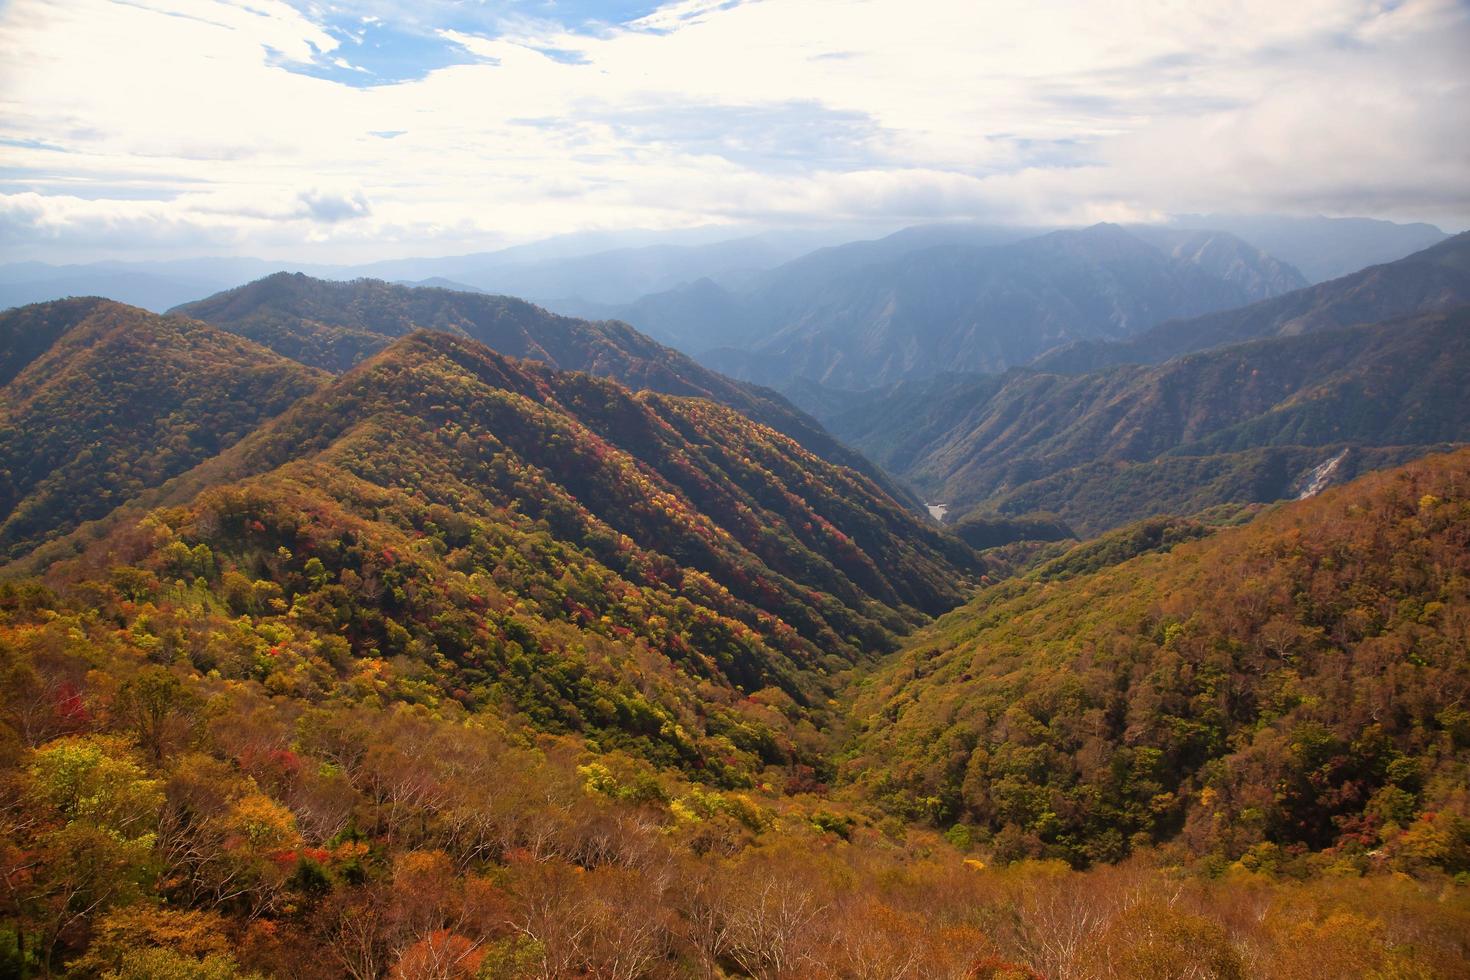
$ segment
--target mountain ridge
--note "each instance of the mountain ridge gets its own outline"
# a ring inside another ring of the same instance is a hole
[[[409,287],[376,280],[329,282],[298,274],[279,273],[172,311],[204,320],[308,364],[340,372],[415,329],[438,329],[475,339],[506,355],[538,359],[553,366],[605,375],[633,387],[715,399],[789,435],[806,448],[878,480],[894,496],[917,508],[917,502],[861,456],[838,443],[813,419],[772,390],[729,379],[656,342],[621,321],[591,321],[557,315],[524,300],[431,287]]]
[[[1450,312],[1249,343],[1183,355],[1161,365],[1123,365],[1086,374],[1054,374],[1027,368],[992,376],[955,375],[904,385],[828,419],[834,431],[916,486],[928,500],[944,500],[958,515],[987,501],[1013,516],[1026,512],[1019,507],[1056,512],[1075,527],[1103,530],[1085,511],[1122,468],[1155,463],[1177,474],[1167,485],[1187,489],[1192,479],[1180,468],[1187,456],[1218,466],[1231,456],[1282,491],[1293,479],[1284,471],[1266,478],[1266,471],[1287,462],[1279,453],[1252,458],[1238,454],[1291,449],[1304,464],[1313,454],[1353,446],[1363,449],[1435,445],[1470,440],[1470,417],[1459,394],[1470,381],[1465,366],[1470,360],[1470,305]],[[1085,493],[1058,481],[1089,466],[1102,483]],[[1162,501],[1136,489],[1122,496],[1143,508]],[[1189,497],[1192,510],[1229,501]],[[1038,497],[1035,492],[1048,480],[1056,488]],[[1128,520],[1149,516],[1149,512],[1127,512]],[[1110,520],[1119,516],[1109,499]]]

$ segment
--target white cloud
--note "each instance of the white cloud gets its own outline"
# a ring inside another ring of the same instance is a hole
[[[670,227],[749,221],[924,220],[953,216],[1064,222],[1167,212],[1258,209],[1365,213],[1470,225],[1470,81],[1461,63],[1470,47],[1470,13],[1456,0],[1313,0],[1186,4],[1055,2],[916,3],[911,0],[789,0],[736,4],[682,0],[629,25],[582,34],[545,21],[501,19],[496,37],[453,24],[423,25],[424,9],[377,4],[346,31],[276,0],[11,1],[0,12],[0,107],[0,243],[4,257],[83,257],[127,250],[207,249],[349,258],[449,251],[585,228]],[[347,36],[396,17],[461,59],[410,81],[368,87]]]

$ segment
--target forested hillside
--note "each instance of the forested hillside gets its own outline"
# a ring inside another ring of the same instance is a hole
[[[269,597],[286,597],[291,619],[346,639],[356,656],[406,657],[402,669],[437,690],[477,705],[512,703],[557,729],[595,726],[648,742],[648,752],[668,762],[719,769],[733,752],[697,747],[711,704],[771,687],[804,708],[822,705],[828,674],[894,648],[897,635],[961,600],[966,570],[978,567],[966,546],[924,526],[864,478],[806,453],[786,438],[707,401],[631,392],[609,381],[504,358],[471,341],[426,332],[413,334],[303,401],[194,475],[207,488],[185,507],[126,522],[80,558],[80,567],[103,572],[116,562],[142,562],[165,583],[181,573],[230,592],[228,609],[270,611]],[[671,693],[691,714],[680,720],[688,735],[616,711],[619,675],[646,656],[675,663],[686,680]]]
[[[1470,385],[1470,306],[1452,312],[1262,341],[1180,357],[1160,366],[1128,365],[1077,376],[1025,370],[984,376],[953,375],[894,387],[879,396],[842,404],[828,422],[834,432],[959,516],[974,506],[1008,516],[1051,511],[1082,532],[1093,533],[1156,513],[1187,514],[1219,503],[1275,500],[1307,491],[1315,475],[1336,483],[1369,469],[1403,462],[1435,446],[1470,441],[1470,409],[1462,394]]]
[[[40,542],[65,533],[222,451],[324,381],[325,375],[278,356],[257,345],[194,321],[162,317],[95,297],[42,304],[0,313],[0,548],[0,563],[22,556]]]
[[[984,590],[965,608],[950,614],[859,690],[855,713],[860,730],[842,773],[895,813],[960,828],[1004,856],[1057,856],[1073,862],[1115,861],[1133,848],[1169,841],[1208,861],[1270,871],[1295,863],[1362,871],[1395,861],[1457,873],[1470,870],[1470,716],[1464,708],[1470,689],[1470,451],[1433,457],[1276,510],[1250,524],[1097,570],[1067,560]]]
[[[533,359],[562,369],[583,371],[614,379],[631,388],[713,399],[782,432],[824,458],[862,471],[899,497],[905,494],[866,461],[830,437],[820,425],[773,391],[727,378],[617,321],[596,322],[561,316],[514,298],[427,287],[411,287],[367,279],[336,283],[282,272],[174,310],[248,338],[302,363],[339,373],[416,329],[435,330],[471,338],[505,355]]]

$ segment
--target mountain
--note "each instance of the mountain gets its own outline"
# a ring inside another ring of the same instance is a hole
[[[1248,302],[1264,300],[1308,286],[1308,282],[1295,267],[1229,233],[1211,230],[1190,230],[1151,226],[1128,226],[1129,233],[1158,248],[1173,258],[1187,262],[1218,278],[1238,286]]]
[[[1405,258],[1241,308],[1165,323],[1123,342],[1083,342],[1056,350],[1037,359],[1032,366],[1049,371],[1084,372],[1115,364],[1155,363],[1186,352],[1266,337],[1290,335],[1354,324],[1375,322],[1408,314],[1446,310],[1470,302],[1470,233],[1461,234]]]
[[[1469,744],[1462,706],[1470,692],[1464,629],[1470,601],[1463,584],[1470,575],[1470,451],[1429,458],[1275,510],[1250,524],[1100,568],[1086,546],[1023,579],[996,584],[932,626],[856,695],[857,734],[844,773],[893,812],[960,826],[1004,856],[1056,856],[1075,862],[1112,860],[1149,843],[1170,842],[1178,853],[1206,856],[1218,866],[1273,867],[1293,851],[1385,855],[1413,845],[1444,808],[1460,813]]]
[[[995,244],[959,243],[929,244],[933,235],[882,243],[886,248],[820,252],[774,271],[742,294],[724,297],[708,286],[684,289],[679,295],[645,299],[620,313],[642,327],[649,312],[657,314],[664,334],[689,349],[703,337],[702,363],[733,376],[781,386],[803,376],[835,387],[864,388],[951,370],[994,371],[1025,362],[1054,347],[1082,338],[1121,339],[1173,317],[1237,306],[1271,290],[1301,283],[1288,268],[1239,242],[1192,242],[1171,255],[1116,226],[1103,225]],[[719,347],[710,331],[739,326]],[[678,315],[687,322],[678,337],[668,322]]]
[[[1434,225],[1419,223],[1403,224],[1377,219],[1255,215],[1212,214],[1180,216],[1172,224],[1181,229],[1215,229],[1233,234],[1296,268],[1312,283],[1335,279],[1370,266],[1387,263],[1432,246],[1449,236]]]
[[[655,588],[609,593],[587,556],[509,514],[457,523],[452,508],[416,498],[443,485],[390,486],[341,471],[371,458],[368,431],[351,446],[161,512],[87,565],[55,568],[46,580],[0,580],[0,867],[7,871],[5,976],[228,977],[905,977],[1005,980],[1040,977],[1461,977],[1466,960],[1467,799],[1465,464],[1387,474],[1380,483],[1114,568],[1097,548],[1080,549],[1036,578],[994,586],[880,669],[853,678],[857,728],[848,751],[823,755],[824,733],[842,738],[846,701],[809,712],[777,688],[741,694],[683,672],[729,633]],[[360,370],[390,369],[394,397],[412,396],[435,356],[394,347]],[[431,401],[458,388],[451,366],[423,377]],[[661,654],[688,632],[700,642],[677,661]],[[396,400],[384,422],[420,411]]]
[[[253,343],[195,321],[163,317],[107,300],[91,298],[38,304],[0,313],[0,550],[0,560],[16,559],[42,541],[103,515],[144,489],[155,487],[225,449],[321,383],[326,375],[281,357]]]
[[[731,238],[716,228],[689,234],[667,232],[638,235],[572,236],[490,252],[426,259],[400,259],[338,269],[330,278],[378,278],[390,280],[448,279],[487,292],[522,297],[572,315],[602,317],[604,308],[706,277],[733,284],[834,240],[839,233],[787,230]]]
[[[1025,369],[1002,375],[952,375],[894,386],[872,400],[827,419],[833,432],[917,488],[926,500],[945,502],[956,517],[976,505],[1008,515],[1051,511],[1084,533],[1097,531],[1156,513],[1190,513],[1219,503],[1275,500],[1304,490],[1314,469],[1334,460],[1329,478],[1340,481],[1366,468],[1400,462],[1436,444],[1470,441],[1470,306],[1452,312],[1266,340],[1187,355],[1158,366],[1128,365],[1082,375],[1060,375]]]
[[[802,450],[788,438],[708,400],[631,391],[609,380],[504,357],[466,338],[418,330],[310,395],[173,486],[166,507],[121,522],[56,575],[104,574],[118,564],[139,565],[165,581],[202,579],[232,607],[343,638],[355,658],[407,657],[394,671],[453,699],[483,707],[509,703],[548,730],[598,732],[657,761],[719,773],[743,759],[720,779],[745,780],[757,756],[776,763],[796,750],[736,729],[737,715],[714,709],[770,687],[791,704],[792,725],[823,707],[836,673],[895,649],[899,635],[959,602],[978,564],[971,550],[899,506],[872,481]],[[617,706],[632,696],[626,678],[643,670],[680,727]],[[289,598],[274,611],[251,596]]]
[[[435,288],[418,288],[371,280],[331,282],[296,274],[279,273],[174,310],[250,339],[308,365],[339,373],[416,329],[432,329],[471,338],[509,356],[532,358],[562,369],[586,371],[618,380],[629,386],[678,395],[712,398],[788,435],[808,449],[841,464],[857,468],[886,483],[886,479],[861,458],[838,444],[815,422],[775,392],[726,378],[618,321],[595,322],[559,316],[519,299]]]
[[[399,282],[395,284],[410,287],[423,287],[444,289],[461,292],[475,293],[484,291],[471,286],[441,277],[433,277],[416,282],[410,281]]]
[[[875,240],[852,241],[815,250],[741,279],[692,277],[660,292],[649,293],[622,304],[584,304],[570,313],[626,320],[661,341],[694,354],[727,345],[744,346],[773,333],[787,320],[815,302],[828,290],[829,282],[922,249],[946,245],[982,246],[1011,243],[1039,233],[1033,230],[966,223],[947,223],[906,228]]]

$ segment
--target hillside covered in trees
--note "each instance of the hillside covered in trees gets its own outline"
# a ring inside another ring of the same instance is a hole
[[[332,480],[295,467],[296,512],[285,509],[286,472],[156,515],[100,555],[0,589],[0,811],[6,970],[95,976],[626,977],[1466,976],[1470,900],[1450,879],[1470,864],[1464,702],[1470,454],[1436,458],[1121,565],[1086,547],[1028,579],[991,587],[858,687],[851,747],[829,741],[781,688],[727,698],[711,683],[681,703],[684,667],[612,613],[608,629],[543,617],[534,602],[575,585],[536,578],[524,539],[492,569],[464,574],[495,525],[471,519],[465,545],[450,516],[399,491],[355,486],[379,521],[336,513]],[[585,712],[546,712],[562,685],[591,692]]]
[[[306,365],[340,373],[414,330],[425,329],[465,336],[508,356],[531,359],[556,367],[609,377],[634,389],[648,389],[674,395],[711,398],[791,437],[807,449],[840,464],[863,471],[897,496],[903,494],[863,458],[836,441],[816,422],[772,390],[730,379],[616,320],[591,321],[557,315],[519,299],[433,287],[410,287],[368,278],[336,283],[297,274],[279,273],[172,310],[252,340]]]
[[[106,300],[83,298],[0,312],[0,550],[0,563],[22,556],[40,542],[65,533],[221,452],[323,382],[326,376],[247,341],[194,321],[162,317]]]
[[[1267,513],[1250,524],[1110,565],[1093,562],[1086,545],[1024,577],[996,584],[939,622],[859,688],[854,712],[859,731],[842,771],[890,811],[957,828],[1008,856],[1057,856],[1075,863],[1117,860],[1133,848],[1168,842],[1206,861],[1270,869],[1303,862],[1365,870],[1384,863],[1428,864],[1455,875],[1470,870],[1469,716],[1463,709],[1470,691],[1470,451],[1432,457]]]
[[[1189,514],[1218,504],[1276,500],[1304,492],[1324,465],[1334,481],[1413,458],[1433,448],[1470,441],[1470,408],[1461,394],[1470,387],[1470,305],[1452,311],[1242,344],[1181,356],[1161,365],[1122,365],[1077,376],[1022,369],[1003,375],[954,375],[899,385],[877,395],[835,403],[827,422],[834,432],[960,516],[973,508],[1013,517],[1038,512],[1052,513],[1088,534],[1156,514]]]

